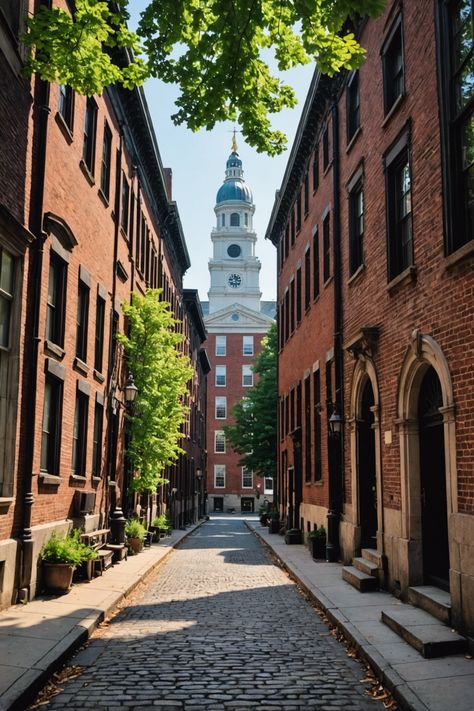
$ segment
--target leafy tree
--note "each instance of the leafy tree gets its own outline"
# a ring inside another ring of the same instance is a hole
[[[182,335],[174,331],[175,320],[168,303],[159,299],[162,290],[147,290],[145,297],[134,294],[131,304],[123,304],[124,313],[128,319],[130,327],[129,335],[119,334],[118,338],[124,349],[129,367],[138,390],[134,405],[133,415],[126,415],[130,418],[131,437],[128,452],[135,474],[132,484],[132,490],[140,492],[155,492],[157,487],[166,481],[162,476],[165,466],[172,463],[182,450],[178,443],[181,437],[180,428],[186,417],[187,409],[183,403],[183,396],[193,372],[188,358],[178,351],[177,346],[183,339]]]
[[[186,124],[191,130],[212,129],[218,121],[238,121],[247,142],[259,151],[275,155],[285,150],[286,138],[280,131],[272,129],[268,115],[297,104],[293,88],[272,75],[265,57],[272,51],[280,71],[314,61],[321,71],[331,75],[343,68],[355,68],[363,62],[365,52],[345,25],[348,18],[362,16],[376,17],[383,11],[387,0],[204,0],[151,0],[142,14],[138,34],[129,31],[126,26],[128,0],[120,0],[111,11],[108,0],[75,0],[76,11],[73,17],[63,10],[42,8],[29,22],[25,42],[32,52],[27,71],[38,73],[44,79],[70,85],[78,92],[86,95],[100,94],[106,85],[122,82],[127,88],[140,83],[149,75],[180,86],[181,94],[176,103],[178,111],[171,117],[176,124]],[[135,58],[126,66],[111,53],[114,47],[125,47],[133,51]],[[140,39],[148,60],[141,58]]]
[[[274,476],[276,471],[277,439],[277,337],[276,324],[273,324],[262,343],[262,349],[254,361],[253,370],[259,377],[257,382],[245,398],[236,403],[232,409],[235,424],[224,428],[225,433],[235,451],[242,455],[240,464],[263,476]]]

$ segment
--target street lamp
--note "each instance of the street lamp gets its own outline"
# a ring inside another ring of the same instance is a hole
[[[133,375],[130,373],[126,382],[124,389],[125,403],[127,407],[131,407],[135,400],[138,392],[138,388],[136,386],[134,382]]]
[[[339,412],[338,405],[334,403],[332,415],[329,419],[329,424],[330,432],[331,436],[335,437],[340,435],[342,431],[343,420]]]

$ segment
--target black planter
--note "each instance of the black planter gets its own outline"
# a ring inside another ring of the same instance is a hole
[[[286,532],[285,537],[285,544],[302,544],[302,538],[301,529],[290,529]]]
[[[280,533],[279,532],[281,524],[281,523],[279,519],[270,519],[269,524],[269,533],[274,534]]]
[[[309,538],[309,545],[311,554],[314,559],[326,559],[326,537],[321,537]]]

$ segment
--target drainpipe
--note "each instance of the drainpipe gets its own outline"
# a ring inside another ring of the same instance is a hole
[[[335,405],[343,421],[344,415],[343,380],[343,362],[342,333],[343,329],[341,243],[340,206],[340,172],[339,149],[339,114],[336,100],[331,108],[333,139],[333,258],[334,280],[334,342],[333,340],[335,371]],[[334,434],[330,439],[331,444],[329,480],[329,498],[328,525],[326,555],[328,562],[337,562],[339,558],[339,527],[343,496],[343,457],[344,435],[342,430],[340,434]]]
[[[20,565],[17,600],[26,603],[30,598],[30,591],[33,566],[33,554],[34,544],[31,525],[34,499],[33,490],[33,473],[37,396],[37,379],[40,337],[39,332],[39,322],[42,288],[41,280],[43,264],[44,243],[47,236],[43,229],[44,192],[48,126],[50,87],[49,83],[36,78],[33,111],[34,136],[32,154],[34,158],[30,197],[30,206],[29,229],[36,238],[31,248],[27,279],[27,295],[23,368],[25,379],[23,390],[22,420],[24,425],[20,449],[23,454],[23,514],[21,540]],[[36,12],[41,5],[48,7],[52,4],[48,0],[41,0],[36,5]]]

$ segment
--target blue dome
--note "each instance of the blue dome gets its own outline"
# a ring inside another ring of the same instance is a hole
[[[242,168],[242,162],[238,155],[234,150],[229,157],[227,161],[226,166],[227,169],[232,168]]]
[[[216,203],[220,203],[232,200],[240,201],[252,204],[252,193],[249,187],[242,179],[237,178],[235,179],[230,179],[225,181],[218,191],[216,198]]]

